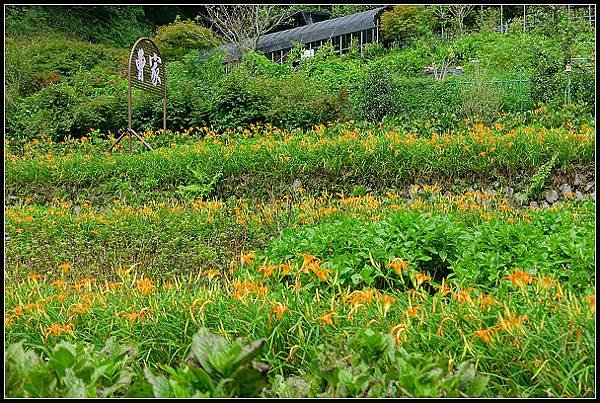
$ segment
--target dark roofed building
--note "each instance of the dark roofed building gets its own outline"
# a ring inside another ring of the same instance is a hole
[[[314,56],[314,51],[327,43],[331,43],[336,51],[340,54],[348,52],[352,44],[356,43],[361,51],[365,44],[379,42],[380,34],[380,22],[381,14],[390,6],[385,6],[370,10],[332,19],[311,23],[282,31],[269,33],[260,37],[257,46],[257,51],[261,52],[274,62],[283,63],[291,50],[296,43],[300,43],[306,46],[305,56]],[[237,58],[233,46],[226,44],[219,47],[230,53],[224,62],[231,62]]]
[[[331,14],[329,12],[317,11],[298,10],[294,13],[288,18],[287,22],[281,23],[277,26],[271,31],[273,33],[308,25],[318,22],[324,21],[330,18]]]

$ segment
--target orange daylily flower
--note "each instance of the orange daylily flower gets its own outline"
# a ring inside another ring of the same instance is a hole
[[[63,263],[58,266],[59,269],[66,273],[67,272],[71,270],[73,266],[71,263]]]
[[[484,342],[484,343],[489,344],[491,336],[492,336],[496,333],[496,329],[492,328],[488,328],[486,329],[480,329],[474,332],[474,336],[472,337],[477,337],[481,338]]]
[[[391,329],[390,334],[391,334],[395,344],[397,346],[399,345],[401,341],[401,337],[402,333],[406,331],[406,326],[403,324],[398,324]]]
[[[72,333],[73,331],[74,325],[71,323],[64,325],[60,325],[56,323],[50,326],[50,327],[46,329],[46,336],[54,335],[58,335],[64,333]]]
[[[59,279],[55,279],[57,280],[53,280],[50,284],[55,287],[61,289],[65,288],[66,283],[64,282],[66,281]]]
[[[312,262],[314,261],[318,261],[320,264],[320,260],[315,256],[307,253],[301,253],[297,255],[301,257],[304,259],[302,267],[304,267],[308,265]]]
[[[550,277],[546,276],[544,277],[537,277],[536,279],[539,285],[543,287],[542,288],[546,289],[551,287],[552,285],[556,284],[556,280],[555,280]]]
[[[531,274],[520,269],[516,269],[513,273],[506,277],[513,285],[520,287],[530,284],[533,278]]]
[[[123,316],[127,318],[130,322],[131,323],[133,323],[143,315],[136,313],[124,313]]]
[[[229,295],[232,298],[243,300],[247,296],[252,294],[261,295],[265,296],[267,292],[266,286],[258,285],[251,281],[234,281],[232,284],[234,291],[233,293]]]
[[[409,264],[409,261],[398,258],[395,258],[386,264],[386,267],[393,269],[396,274],[400,276],[407,268]]]
[[[510,333],[512,330],[521,328],[524,321],[527,320],[527,315],[521,315],[515,318],[514,319],[510,313],[508,319],[504,318],[500,315],[499,316],[498,326],[501,330],[506,331]]]
[[[260,265],[258,268],[258,270],[262,275],[266,277],[270,277],[273,273],[278,267],[279,266]]]
[[[333,325],[333,318],[338,314],[334,311],[336,310],[334,310],[329,313],[323,315],[318,318],[317,319],[323,323],[329,325]]]
[[[452,289],[449,287],[445,281],[445,279],[442,279],[442,284],[437,286],[434,286],[434,288],[437,288],[439,293],[440,293],[440,296],[443,297],[448,294],[452,292]]]
[[[136,291],[140,291],[144,296],[148,294],[154,290],[155,286],[152,281],[146,278],[143,278],[139,280],[136,280],[136,285],[135,289]]]
[[[470,297],[471,292],[475,290],[473,287],[469,287],[469,288],[465,290],[461,290],[455,293],[454,296],[455,297],[457,301],[462,301],[470,303],[472,302],[471,295]]]
[[[131,312],[133,313],[122,312],[123,316],[129,320],[130,324],[132,324],[141,318],[145,317],[146,315],[150,310],[150,308],[145,307],[139,313]]]
[[[285,312],[289,311],[289,308],[283,304],[279,302],[274,302],[272,308],[272,309],[274,313],[278,318],[282,318]]]
[[[327,279],[327,275],[331,273],[333,271],[330,269],[322,269],[320,266],[321,261],[317,259],[317,260],[312,262],[308,264],[307,268],[311,270],[317,277],[320,281],[326,281]]]
[[[591,311],[594,312],[595,312],[595,295],[590,295],[586,297],[586,299],[588,302],[590,306]]]
[[[246,254],[242,254],[241,258],[242,260],[242,264],[246,264],[249,265],[253,260],[257,258],[257,257],[256,253],[252,252]]]
[[[365,289],[361,291],[356,290],[351,293],[345,298],[345,302],[349,302],[351,305],[355,306],[358,304],[363,303],[370,304],[373,297],[379,295],[379,292],[375,289]]]
[[[383,303],[383,312],[384,318],[391,307],[391,306],[395,301],[395,297],[386,294],[379,296],[379,301]]]
[[[494,305],[498,304],[498,301],[488,294],[487,294],[479,299],[479,304],[480,304],[482,308],[488,308]]]
[[[406,311],[406,313],[408,317],[412,317],[417,315],[417,310],[419,306],[409,306]]]
[[[221,274],[221,273],[215,269],[208,269],[202,272],[209,278],[210,281],[214,277],[222,275]]]
[[[80,315],[82,315],[88,312],[89,310],[90,304],[88,303],[85,303],[81,304],[74,304],[70,306],[67,312],[71,311],[71,310]]]
[[[416,282],[417,286],[419,286],[422,284],[431,280],[431,277],[426,274],[419,272],[418,272],[414,274],[414,278]]]
[[[123,284],[119,282],[111,282],[107,284],[108,293],[109,292],[114,292],[120,288],[123,287]]]
[[[280,264],[278,267],[279,271],[280,269],[280,274],[282,277],[288,274],[291,270],[291,266],[288,264]]]

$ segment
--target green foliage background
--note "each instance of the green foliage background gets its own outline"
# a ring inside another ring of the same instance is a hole
[[[382,28],[387,48],[376,43],[340,56],[327,46],[317,51],[315,57],[279,65],[258,54],[250,54],[226,73],[222,61],[225,55],[213,47],[219,43],[211,31],[190,21],[165,23],[164,19],[173,13],[180,20],[201,9],[129,6],[8,6],[6,26],[6,137],[22,142],[45,135],[58,140],[68,137],[80,137],[91,128],[113,133],[126,127],[126,63],[130,45],[141,36],[153,37],[163,52],[167,63],[168,89],[167,114],[169,129],[180,130],[193,126],[206,126],[221,130],[257,123],[270,123],[286,129],[311,127],[317,124],[351,119],[377,121],[388,118],[406,121],[435,118],[440,131],[451,130],[460,120],[484,117],[488,124],[500,118],[499,113],[520,113],[545,103],[558,111],[569,100],[590,114],[594,108],[594,69],[584,65],[574,65],[571,73],[565,72],[565,60],[572,56],[589,57],[594,55],[593,30],[584,23],[575,23],[559,13],[553,22],[548,16],[534,29],[522,32],[517,21],[508,33],[503,34],[489,28],[496,15],[490,9],[467,20],[467,33],[453,32],[445,54],[452,58],[450,67],[461,67],[465,74],[438,80],[424,76],[423,71],[433,60],[440,22],[430,7],[409,5],[396,7],[383,14]],[[134,93],[133,126],[139,130],[162,127],[162,100]],[[358,11],[367,6],[320,7],[336,16]],[[492,80],[529,80],[521,90]],[[473,103],[465,103],[466,96],[487,107],[474,113]],[[477,78],[479,84],[470,91]]]

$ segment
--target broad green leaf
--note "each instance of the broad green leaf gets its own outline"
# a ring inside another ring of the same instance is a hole
[[[466,392],[469,397],[478,397],[482,395],[486,389],[489,381],[489,377],[482,375],[478,375],[472,379],[468,384]]]
[[[159,376],[154,376],[151,371],[144,367],[144,375],[147,380],[152,386],[153,393],[155,397],[174,397],[174,394],[171,385],[169,381],[166,377],[158,375]]]
[[[235,370],[234,364],[236,357],[242,353],[242,347],[238,344],[240,343],[236,343],[221,351],[216,352],[212,354],[208,357],[209,362],[219,375],[227,377]]]
[[[191,392],[187,385],[178,383],[179,382],[170,381],[171,389],[172,387],[174,397],[179,398],[191,397]]]
[[[107,371],[111,366],[111,364],[106,364],[95,368],[90,378],[90,384],[96,384],[96,383]]]
[[[55,375],[50,373],[45,369],[40,369],[31,372],[23,384],[23,388],[26,392],[26,397],[52,397],[57,395],[55,388],[57,384],[57,379]]]
[[[254,368],[243,367],[237,370],[233,375],[233,384],[236,390],[236,395],[239,397],[256,397],[266,384],[266,372],[262,372]]]
[[[88,396],[85,382],[81,378],[77,377],[73,370],[70,368],[66,368],[64,378],[63,376],[63,381],[66,387],[65,397],[77,397],[81,398],[88,397],[95,397],[95,392],[92,396]]]
[[[73,367],[77,360],[77,355],[75,347],[67,342],[61,341],[53,350],[52,355],[48,363],[48,369],[57,371],[61,376],[65,376],[65,369]]]
[[[116,391],[127,387],[131,384],[134,378],[135,374],[131,371],[122,371],[120,376],[118,380],[112,385],[108,387],[99,389],[99,397],[109,397],[113,396]]]
[[[442,250],[441,249],[438,253],[438,254],[443,262],[445,262],[447,258],[447,256],[448,256],[446,251]]]
[[[214,388],[213,382],[208,373],[201,368],[195,367],[189,367],[191,383],[194,388],[199,391],[205,392],[212,392]]]
[[[265,339],[261,338],[251,343],[252,344],[242,346],[243,350],[237,357],[233,365],[236,368],[240,367],[249,362],[260,354],[263,348],[265,343]]]
[[[190,354],[207,373],[212,376],[214,375],[214,368],[211,364],[211,357],[216,353],[218,353],[228,349],[228,342],[222,337],[214,334],[207,328],[204,327],[199,329],[197,333],[192,337],[192,342]]]

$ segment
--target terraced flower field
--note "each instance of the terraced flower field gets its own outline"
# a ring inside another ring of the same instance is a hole
[[[593,127],[510,128],[475,125],[467,132],[426,136],[351,123],[317,127],[311,132],[286,133],[271,127],[257,127],[219,135],[202,128],[183,133],[146,133],[156,150],[125,153],[126,143],[112,154],[105,151],[112,142],[95,132],[85,140],[56,143],[44,141],[17,146],[5,142],[6,187],[5,226],[5,316],[7,395],[12,396],[98,396],[429,397],[450,396],[509,397],[589,397],[595,394],[595,194],[589,186],[595,155]],[[553,203],[544,200],[544,192],[556,182],[581,178]]]

